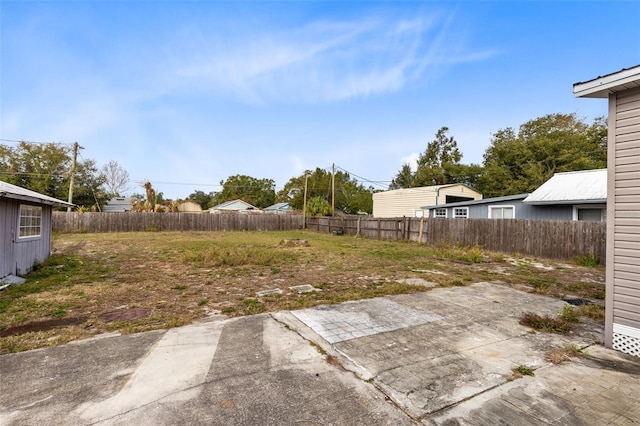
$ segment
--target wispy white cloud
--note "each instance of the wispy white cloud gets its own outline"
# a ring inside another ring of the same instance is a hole
[[[405,19],[374,17],[351,21],[332,22],[320,21],[297,28],[277,31],[255,30],[251,38],[229,36],[223,40],[215,34],[197,37],[190,33],[189,40],[197,40],[174,64],[176,80],[195,89],[206,91],[224,92],[242,101],[252,103],[322,103],[399,91],[421,79],[433,67],[440,70],[458,63],[485,59],[495,54],[490,51],[471,51],[460,37],[460,29],[454,27],[454,15],[434,15]],[[186,41],[182,38],[175,46]]]

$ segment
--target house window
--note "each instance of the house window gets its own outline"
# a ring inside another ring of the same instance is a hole
[[[603,209],[585,208],[581,208],[583,209],[578,209],[577,214],[577,219],[580,221],[594,221],[598,222],[601,221],[606,220],[603,213],[604,211]]]
[[[453,217],[456,218],[468,218],[468,211],[469,211],[468,207],[463,207],[461,208],[454,208],[454,213]]]
[[[502,219],[513,219],[515,216],[514,211],[515,213],[515,206],[489,206],[489,218]]]
[[[447,218],[447,209],[443,208],[438,208],[434,210],[434,217],[437,218]]]
[[[18,234],[19,238],[33,237],[37,237],[41,235],[42,208],[40,206],[20,205],[19,216],[19,232]]]

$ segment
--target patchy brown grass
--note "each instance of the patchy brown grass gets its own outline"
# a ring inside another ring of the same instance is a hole
[[[179,326],[215,314],[238,316],[281,310],[289,310],[379,296],[427,291],[426,287],[397,282],[409,278],[420,278],[444,286],[465,285],[481,281],[496,281],[528,291],[559,297],[569,294],[595,300],[604,298],[604,269],[530,259],[513,259],[503,255],[483,251],[479,247],[429,246],[412,243],[380,241],[299,231],[290,232],[150,232],[107,234],[73,234],[57,235],[53,242],[54,255],[27,277],[27,283],[0,291],[0,354],[56,345],[110,331],[129,333]],[[310,284],[321,291],[300,294],[289,287]],[[279,244],[286,239],[305,239],[309,246]],[[280,288],[283,294],[257,297],[258,291]]]

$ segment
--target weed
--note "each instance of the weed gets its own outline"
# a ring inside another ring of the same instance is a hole
[[[197,305],[199,306],[203,306],[207,304],[208,303],[208,299],[202,299],[198,301]]]
[[[534,374],[532,369],[524,365],[521,365],[513,369],[514,376],[516,377],[529,376],[533,376]]]
[[[566,334],[570,332],[572,328],[572,323],[560,318],[555,318],[548,315],[542,316],[534,313],[526,312],[519,322],[521,325],[529,327],[539,331],[550,332],[561,334]]]
[[[572,322],[578,322],[579,320],[579,313],[575,308],[573,305],[564,305],[562,311],[559,317],[565,321]]]
[[[597,267],[599,264],[600,259],[599,256],[592,254],[588,254],[590,255],[579,256],[575,258],[575,261],[578,265],[588,267]]]
[[[66,314],[67,313],[65,309],[63,307],[59,306],[49,313],[49,316],[55,318],[63,318]]]
[[[244,306],[245,304],[244,313],[247,315],[253,315],[261,313],[266,311],[266,307],[258,299],[249,298],[244,300]]]
[[[365,380],[363,380],[367,383],[373,383],[374,381],[374,377],[371,377]]]
[[[571,358],[578,357],[582,357],[586,355],[583,350],[574,345],[570,345],[563,348],[554,349],[547,352],[545,356],[546,360],[554,364],[560,364],[570,360]]]
[[[462,280],[453,280],[452,283],[453,286],[463,286],[464,284]]]
[[[578,315],[587,317],[594,320],[601,321],[605,320],[605,308],[602,306],[594,304],[587,304],[577,307]]]
[[[226,314],[234,314],[237,312],[237,308],[236,308],[232,306],[226,306],[221,309],[221,313]]]
[[[170,288],[174,290],[178,290],[180,291],[184,290],[188,288],[186,285],[176,285]]]

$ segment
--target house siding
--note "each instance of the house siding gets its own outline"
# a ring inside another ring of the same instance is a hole
[[[607,304],[608,310],[605,340],[606,345],[640,357],[640,217],[638,213],[640,209],[640,89],[633,89],[610,95],[609,104],[609,197],[609,215],[614,219],[609,221],[608,237],[613,248],[609,253],[608,264],[613,266],[607,275]]]
[[[17,228],[17,203],[6,199],[0,199],[0,246],[1,250],[0,255],[0,278],[16,273],[16,269],[13,252],[13,245],[14,233]]]
[[[43,262],[50,254],[51,226],[52,209],[51,206],[17,201],[9,199],[1,199],[0,204],[0,242],[2,249],[2,258],[0,278],[11,274],[23,275],[29,272],[32,268],[35,261]],[[41,224],[41,235],[37,237],[21,239],[16,238],[17,234],[19,208],[20,204],[27,204],[40,206],[42,209]]]
[[[416,217],[416,211],[419,211],[424,206],[445,204],[447,195],[477,199],[481,199],[483,195],[463,185],[454,185],[443,187],[430,187],[408,188],[376,193],[373,194],[373,216],[379,218],[408,217]]]
[[[539,206],[522,203],[522,200],[508,200],[506,201],[488,202],[485,204],[474,204],[466,206],[464,203],[460,203],[458,206],[446,208],[448,218],[453,218],[453,209],[463,207],[469,207],[469,219],[485,219],[489,218],[489,207],[514,206],[516,219],[529,219],[552,220],[557,220],[568,221],[573,220],[573,205],[547,206]],[[430,217],[434,217],[435,207],[430,210]]]

